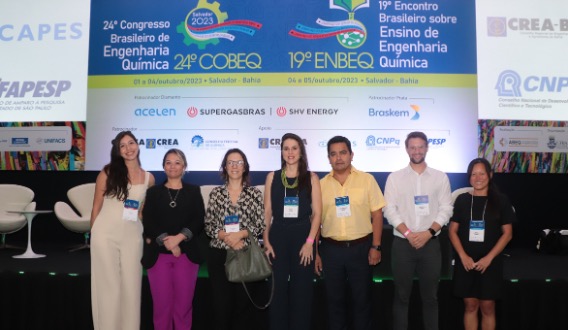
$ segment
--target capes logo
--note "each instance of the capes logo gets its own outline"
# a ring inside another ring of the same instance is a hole
[[[564,88],[568,88],[568,77],[533,76],[533,75],[522,78],[516,71],[510,70],[502,71],[497,79],[496,88],[498,96],[514,97],[518,97],[522,96],[524,92],[530,93],[535,92],[541,92],[560,93],[564,92]]]
[[[38,24],[39,25],[24,24],[20,26],[16,26],[11,24],[0,25],[0,41],[10,42],[11,41],[32,41],[55,40],[79,39],[83,36],[82,27],[82,23],[78,22],[70,23]]]

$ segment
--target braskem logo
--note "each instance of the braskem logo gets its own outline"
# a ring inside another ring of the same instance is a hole
[[[368,113],[369,117],[395,118],[409,118],[414,121],[420,119],[419,110],[420,112],[420,106],[416,105],[409,105],[412,110],[392,109],[393,108],[385,109],[381,109],[369,108]]]

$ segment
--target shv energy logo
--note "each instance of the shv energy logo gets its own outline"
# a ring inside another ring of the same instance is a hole
[[[369,117],[380,117],[382,118],[387,117],[395,117],[393,118],[402,117],[410,117],[410,121],[411,120],[415,121],[420,119],[420,106],[416,105],[409,105],[412,110],[402,110],[389,108],[387,109],[381,109],[369,108],[368,113]]]
[[[563,93],[564,88],[568,88],[568,77],[537,76],[533,75],[522,78],[516,71],[510,70],[502,71],[497,79],[496,88],[498,96],[511,97],[518,97],[523,96],[523,93],[543,92],[556,93]]]

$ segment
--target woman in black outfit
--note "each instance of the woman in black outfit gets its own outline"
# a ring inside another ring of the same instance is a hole
[[[203,260],[198,247],[197,236],[202,232],[204,225],[204,204],[199,187],[182,182],[187,165],[186,157],[182,151],[177,149],[171,149],[164,154],[163,167],[168,180],[163,184],[148,189],[143,209],[144,245],[142,264],[147,270],[152,295],[154,328],[158,330],[167,329],[191,329],[192,321],[192,304],[196,283],[199,265]]]
[[[449,229],[449,238],[458,256],[454,268],[453,282],[455,295],[464,299],[465,308],[464,317],[465,330],[478,329],[478,311],[481,310],[481,320],[482,330],[496,329],[495,306],[495,300],[501,298],[502,294],[503,270],[503,262],[501,253],[512,237],[512,223],[515,219],[514,211],[507,197],[499,192],[492,181],[491,165],[485,158],[477,158],[470,162],[467,173],[473,189],[472,193],[465,193],[458,196],[454,205],[454,212]]]
[[[308,170],[308,162],[305,147],[300,137],[291,133],[286,133],[281,140],[281,169],[268,174],[265,186],[265,217],[266,229],[264,235],[264,242],[267,256],[272,260],[274,279],[274,296],[269,312],[271,330],[311,330],[311,315],[313,291],[314,265],[314,240],[321,223],[322,201],[320,183],[318,176]]]

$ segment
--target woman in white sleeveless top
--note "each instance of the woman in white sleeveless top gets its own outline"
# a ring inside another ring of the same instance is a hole
[[[142,254],[142,224],[139,218],[139,212],[142,208],[147,188],[155,183],[151,173],[144,171],[140,165],[138,144],[134,135],[128,130],[118,134],[112,142],[111,161],[103,169],[97,177],[91,220],[91,280],[93,325],[95,329],[106,330],[140,330],[141,289],[142,271],[140,261]]]

